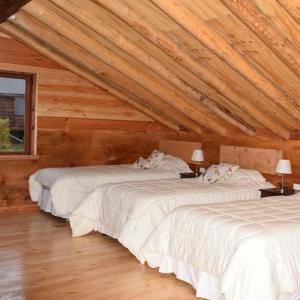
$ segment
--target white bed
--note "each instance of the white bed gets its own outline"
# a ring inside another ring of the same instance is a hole
[[[150,267],[159,267],[162,273],[175,273],[178,278],[188,282],[193,285],[197,292],[197,296],[213,300],[300,300],[300,194],[287,197],[271,197],[253,201],[243,201],[215,204],[183,206],[170,213],[156,229],[144,245],[142,251]]]
[[[137,257],[139,261],[143,263],[145,259],[141,252],[141,247],[152,232],[168,213],[179,206],[193,204],[223,202],[235,200],[247,200],[260,197],[259,188],[269,187],[273,185],[267,182],[240,184],[209,184],[201,183],[197,177],[193,179],[170,179],[150,181],[128,182],[113,184],[108,184],[98,188],[85,199],[73,212],[70,217],[70,223],[72,230],[73,236],[80,236],[88,233],[94,230],[108,235],[117,239]]]

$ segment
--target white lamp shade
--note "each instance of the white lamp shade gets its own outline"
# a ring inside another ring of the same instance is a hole
[[[291,165],[290,160],[278,160],[278,162],[276,168],[276,173],[281,174],[292,174]]]
[[[204,161],[204,157],[202,149],[197,149],[195,151],[194,149],[191,159],[193,161],[201,162]]]

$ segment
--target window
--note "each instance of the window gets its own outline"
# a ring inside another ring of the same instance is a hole
[[[0,72],[0,155],[21,154],[32,154],[32,135],[33,121],[34,119],[32,115],[33,99],[32,95],[33,93],[33,76],[29,75],[13,73],[8,73]]]

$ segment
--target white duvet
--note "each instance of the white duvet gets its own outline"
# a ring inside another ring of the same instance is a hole
[[[179,206],[193,204],[223,202],[235,200],[245,200],[256,199],[260,197],[260,193],[258,189],[261,187],[270,187],[269,183],[242,185],[244,186],[225,184],[202,184],[199,180],[195,179],[176,179],[133,182],[127,182],[115,184],[107,184],[97,189],[86,198],[73,212],[70,217],[70,223],[72,230],[73,236],[80,236],[88,233],[94,230],[116,238],[136,256],[140,262],[144,262],[144,257],[141,253],[141,248],[148,237],[169,212]]]
[[[288,197],[272,197],[261,200],[244,202],[239,201],[230,203],[186,206],[178,208],[167,217],[154,232],[143,247],[143,252],[149,265],[153,267],[158,267],[168,258],[212,275],[218,279],[220,292],[226,300],[261,300],[300,299],[295,294],[300,288],[300,194]],[[204,281],[197,284],[203,288]],[[181,273],[177,268],[174,273]]]
[[[57,216],[66,217],[71,213],[88,194],[101,185],[108,183],[127,181],[149,180],[169,178],[178,178],[180,173],[172,171],[157,169],[143,169],[133,168],[132,165],[115,165],[113,166],[94,166],[67,168],[52,168],[42,169],[33,174],[29,180],[29,187],[31,199],[39,204],[41,208]],[[44,204],[43,202],[51,202],[49,207],[48,203]]]

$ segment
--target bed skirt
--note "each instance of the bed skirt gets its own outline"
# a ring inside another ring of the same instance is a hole
[[[35,174],[34,174],[29,177],[29,190],[32,201],[37,203],[37,204],[40,208],[42,210],[55,216],[68,219],[69,215],[65,215],[61,216],[56,213],[52,203],[52,196],[49,189],[43,187],[40,183],[35,180]]]
[[[183,261],[173,258],[169,256],[162,256],[160,262],[159,272],[168,274],[170,273],[174,273],[178,279],[182,280],[192,285],[196,291],[196,297],[205,298],[211,300],[226,300],[222,294],[219,288],[219,279],[213,275],[202,271],[190,265],[185,264]],[[282,293],[278,300],[300,300],[300,290],[294,294],[290,294]]]
[[[41,190],[40,194],[38,198],[37,203],[41,210],[46,211],[44,212],[50,213],[55,216],[63,218],[68,219],[69,215],[60,215],[56,214],[55,210],[52,203],[52,196],[49,190],[45,188],[42,187]]]

